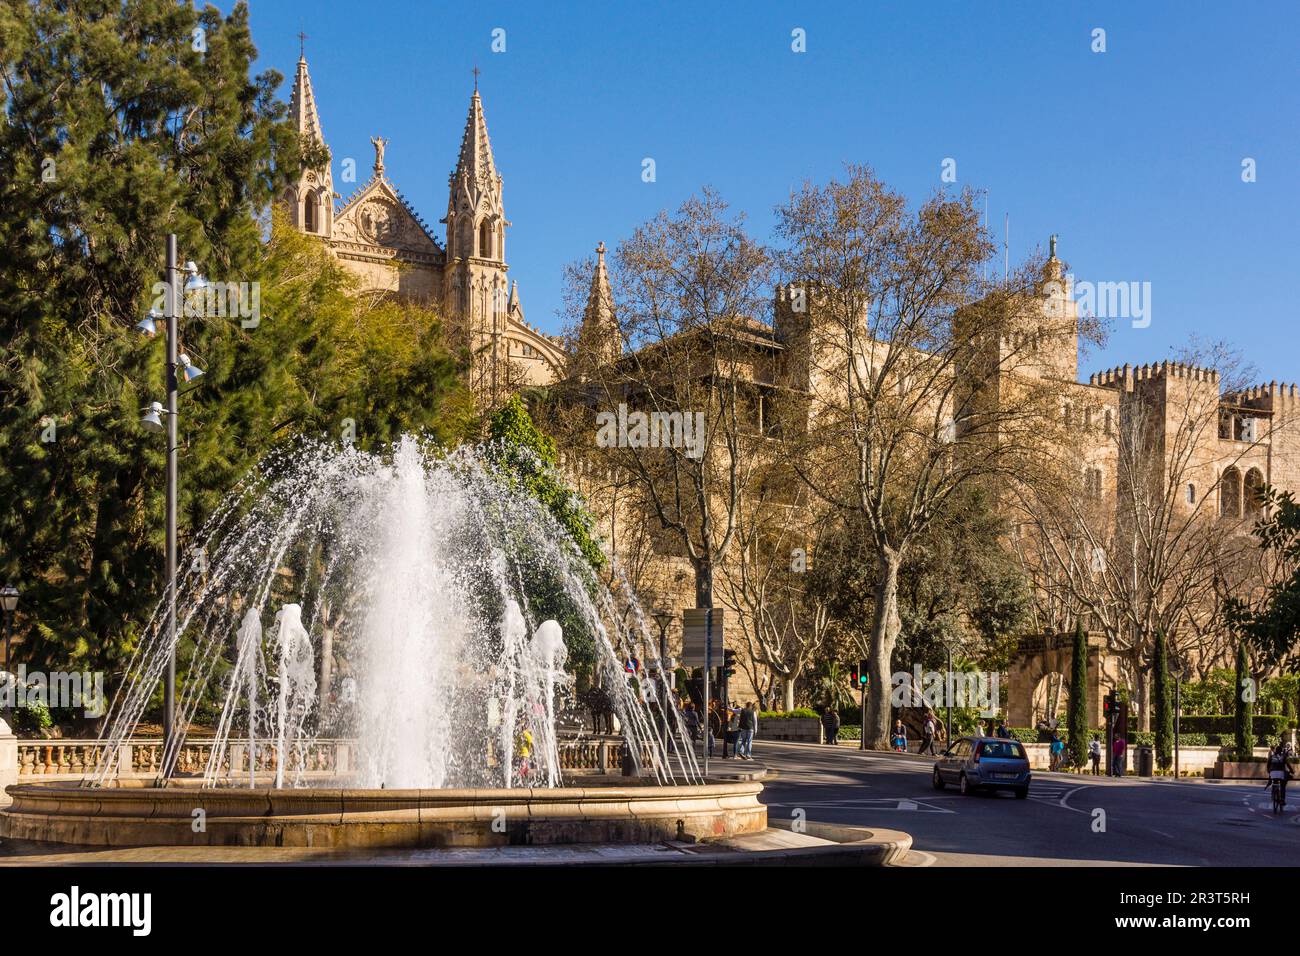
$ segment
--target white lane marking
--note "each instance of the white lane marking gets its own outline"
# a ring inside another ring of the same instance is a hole
[[[925,802],[920,802],[905,798],[848,798],[839,800],[805,801],[795,803],[775,802],[767,804],[767,807],[800,808],[871,809],[875,810],[938,813],[953,814],[957,811],[945,809]]]

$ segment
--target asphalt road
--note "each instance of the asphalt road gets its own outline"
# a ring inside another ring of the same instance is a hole
[[[935,791],[931,783],[933,760],[909,755],[865,753],[853,747],[755,741],[753,754],[771,770],[762,797],[773,819],[803,811],[808,821],[892,828],[911,833],[914,842],[907,866],[1081,865],[1294,866],[1300,864],[1300,780],[1291,785],[1285,814],[1273,816],[1265,786],[1201,781],[1155,781],[1034,772],[1029,800],[1017,800],[1009,793],[962,796],[953,789]]]

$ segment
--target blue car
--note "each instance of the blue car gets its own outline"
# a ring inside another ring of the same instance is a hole
[[[976,737],[964,737],[956,740],[941,754],[934,767],[932,784],[936,790],[944,790],[949,784],[956,785],[964,796],[979,790],[1011,790],[1019,800],[1027,797],[1031,780],[1031,773],[1027,753],[1020,742],[1008,739]]]

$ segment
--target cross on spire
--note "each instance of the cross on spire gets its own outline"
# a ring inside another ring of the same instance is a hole
[[[478,89],[478,78],[481,72],[476,64],[472,70],[474,78],[474,89],[476,93]]]
[[[300,59],[305,58],[305,40],[309,37],[306,33],[300,31],[298,35],[300,42]]]

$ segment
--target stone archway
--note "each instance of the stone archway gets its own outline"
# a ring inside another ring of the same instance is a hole
[[[1073,634],[1048,633],[1039,635],[1028,635],[1022,638],[1008,670],[1007,679],[1007,726],[1032,727],[1040,715],[1035,713],[1036,704],[1045,712],[1052,696],[1057,700],[1057,715],[1064,715],[1070,694],[1069,677],[1072,668]],[[1102,697],[1113,685],[1117,658],[1111,654],[1104,636],[1090,633],[1088,637],[1087,695],[1089,727],[1098,727],[1103,725]],[[1059,675],[1059,685],[1052,689],[1053,675]]]

